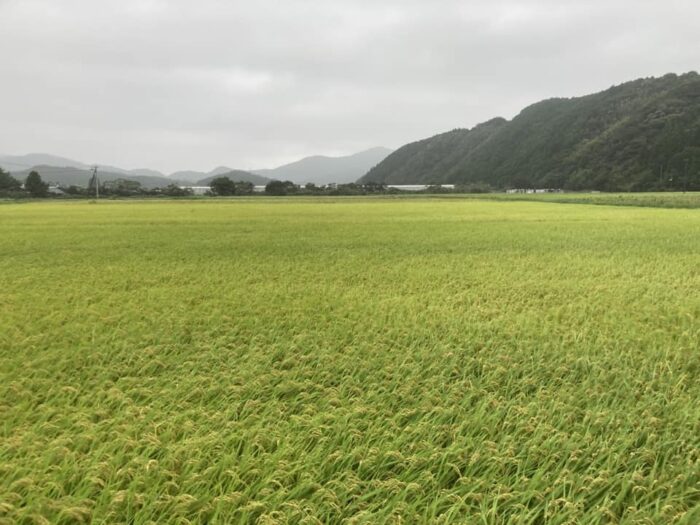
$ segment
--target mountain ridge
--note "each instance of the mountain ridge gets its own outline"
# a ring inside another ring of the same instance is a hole
[[[574,190],[589,189],[611,191],[700,188],[700,77],[695,71],[681,75],[670,74],[662,77],[639,79],[621,84],[600,92],[580,97],[547,99],[528,106],[511,120],[496,118],[469,129],[459,129],[410,143],[398,149],[359,180],[395,184],[484,184],[495,188],[522,187],[560,188]]]
[[[144,168],[136,169],[125,169],[113,166],[100,165],[98,172],[100,179],[105,181],[120,178],[142,182],[145,187],[162,186],[170,184],[194,185],[206,185],[216,176],[228,176],[240,181],[248,181],[261,186],[273,179],[288,180],[302,184],[308,182],[321,184],[353,182],[393,151],[387,148],[376,147],[349,155],[336,157],[323,155],[315,155],[271,169],[251,170],[234,169],[227,166],[218,166],[210,171],[182,170],[166,174],[159,171]],[[41,153],[32,153],[24,155],[0,155],[0,166],[17,177],[23,180],[31,170],[37,170],[46,180],[65,185],[75,185],[86,186],[92,165],[64,157]]]

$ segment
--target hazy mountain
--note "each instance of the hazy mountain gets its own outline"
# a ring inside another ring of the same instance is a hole
[[[218,177],[227,177],[232,180],[238,182],[250,182],[256,185],[266,185],[270,180],[270,179],[260,175],[245,171],[239,170],[231,170],[223,172],[217,169],[217,173],[208,176],[196,182],[196,186],[208,186],[212,180]]]
[[[31,153],[33,154],[22,155],[0,156],[0,167],[8,171],[15,173],[39,167],[74,168],[87,170],[92,168],[92,164],[87,164],[83,162],[63,157],[42,153]],[[135,176],[164,177],[166,176],[159,171],[147,169],[125,169],[113,166],[99,165],[100,170],[109,173],[117,173]]]
[[[241,170],[235,170],[229,167],[224,166],[220,166],[216,168],[207,173],[207,176],[214,176],[221,175],[235,171],[243,171]]]
[[[32,153],[24,155],[0,155],[0,167],[9,172],[17,172],[30,169],[35,166],[44,166],[67,167],[88,169],[89,166],[81,162],[66,158],[42,153]]]
[[[424,183],[485,183],[497,187],[544,187],[574,189],[635,190],[700,188],[700,77],[697,72],[631,81],[596,94],[575,98],[546,100],[528,107],[511,121],[495,119],[469,130],[459,129],[410,144],[397,150],[365,175],[361,180],[399,184]]]
[[[21,181],[25,180],[30,171],[34,170],[38,172],[44,181],[64,186],[68,186],[73,185],[78,186],[87,187],[92,174],[92,170],[68,167],[44,166],[34,166],[30,169],[19,171],[13,171],[12,174],[15,178]],[[98,171],[98,176],[101,183],[111,180],[122,179],[137,181],[145,188],[165,187],[169,185],[178,182],[166,177],[152,176],[138,176],[101,170]]]
[[[208,172],[188,170],[178,171],[170,174],[169,177],[175,179],[188,182],[189,183],[196,183],[201,180],[212,176],[221,175],[235,171],[234,169],[224,166],[220,166]]]
[[[202,178],[207,176],[207,172],[203,172],[188,170],[184,170],[178,171],[167,176],[174,180],[179,180],[184,181],[188,183],[195,183]]]
[[[10,172],[19,180],[24,180],[31,170],[35,170],[39,172],[43,179],[61,185],[87,186],[92,166],[79,161],[49,154],[36,153],[18,156],[0,156],[0,167]],[[210,179],[216,176],[234,174],[237,180],[248,180],[257,184],[265,184],[270,180],[247,172],[235,170],[224,166],[220,166],[208,172],[198,171],[180,171],[167,175],[156,170],[146,169],[125,169],[113,166],[100,165],[98,173],[101,181],[120,179],[140,181],[145,188],[164,187],[170,184],[194,184],[203,179]]]
[[[191,170],[182,170],[166,175],[156,170],[144,169],[125,169],[117,167],[100,165],[98,172],[101,180],[113,180],[117,178],[141,181],[145,187],[163,186],[174,183],[206,185],[216,176],[228,176],[235,180],[252,182],[257,185],[263,185],[273,179],[288,180],[301,184],[312,182],[317,184],[353,182],[386,157],[392,151],[385,148],[375,148],[352,155],[341,157],[313,156],[273,169],[256,170],[252,172],[234,169],[224,166],[219,166],[208,172]],[[79,161],[47,154],[37,153],[19,156],[0,156],[0,167],[12,173],[19,179],[24,179],[31,169],[37,169],[44,179],[65,185],[87,185],[86,173],[92,166]]]
[[[383,160],[392,152],[388,149],[377,147],[351,155],[339,157],[316,156],[308,157],[295,162],[272,169],[253,170],[253,172],[271,179],[287,180],[300,184],[310,183],[321,184],[354,182],[363,175],[371,168]]]
[[[100,168],[97,173],[101,183],[118,179],[124,179],[139,182],[144,188],[149,189],[160,187],[165,187],[171,184],[192,184],[207,187],[212,179],[219,176],[227,176],[235,181],[247,181],[259,185],[265,185],[270,179],[249,172],[238,170],[229,170],[221,173],[221,169],[212,170],[215,174],[198,181],[187,181],[170,177],[149,175],[153,171],[147,170],[134,170],[130,172],[121,171],[117,172]],[[77,167],[65,167],[38,165],[21,171],[13,170],[12,175],[23,183],[30,171],[34,170],[38,172],[44,181],[63,186],[73,185],[87,187],[92,174],[91,170]],[[132,175],[133,172],[147,173],[144,175]]]
[[[99,167],[101,171],[111,172],[116,173],[122,173],[126,175],[136,176],[157,177],[166,177],[168,176],[159,171],[150,169],[143,168],[139,169],[129,169],[129,170],[111,166],[104,166],[100,165]]]

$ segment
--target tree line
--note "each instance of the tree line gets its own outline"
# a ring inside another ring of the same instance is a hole
[[[31,171],[23,184],[9,173],[0,168],[0,198],[45,198],[49,197],[92,198],[97,196],[110,198],[121,197],[186,197],[194,195],[193,189],[172,184],[161,188],[146,188],[138,181],[123,179],[110,180],[100,183],[93,177],[89,180],[87,187],[73,185],[51,187],[37,171]],[[298,185],[290,181],[271,180],[260,194],[273,196],[296,195],[327,195],[331,196],[348,195],[399,194],[406,191],[375,182],[320,185],[312,184]],[[214,178],[210,183],[206,196],[243,196],[256,194],[254,183],[245,181],[235,181],[225,176]],[[454,188],[447,188],[437,185],[427,187],[422,193],[484,193],[494,190],[485,184],[458,186]]]
[[[98,191],[95,185],[99,184],[99,196],[119,197],[142,196],[162,196],[179,197],[193,195],[192,190],[172,184],[162,188],[145,188],[137,181],[122,179],[112,180],[98,183],[93,176],[90,180],[87,187],[73,185],[51,187],[36,170],[31,171],[23,183],[14,177],[8,172],[0,168],[0,198],[41,198],[67,196],[72,197],[95,197]]]
[[[319,185],[308,183],[304,185],[299,185],[289,181],[271,180],[266,185],[263,194],[272,196],[295,195],[326,195],[330,196],[351,195],[394,194],[406,193],[406,191],[399,188],[391,187],[387,184],[372,182]],[[234,181],[225,176],[215,178],[211,181],[209,195],[218,196],[253,195],[256,187],[250,182]],[[419,192],[432,194],[447,193],[487,193],[495,190],[486,184],[469,184],[467,185],[458,185],[453,188],[449,188],[439,185],[430,185]],[[418,193],[416,190],[409,193]]]

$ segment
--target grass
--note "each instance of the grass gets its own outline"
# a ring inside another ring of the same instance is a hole
[[[670,208],[687,208],[691,209],[700,208],[700,192],[650,192],[642,193],[557,193],[535,194],[483,194],[469,196],[472,198],[513,201],[528,201],[562,203],[647,207]]]
[[[50,202],[0,206],[0,523],[512,523],[533,524],[672,523],[692,525],[700,522],[700,216],[695,210],[448,199],[255,199],[247,200],[148,202]]]

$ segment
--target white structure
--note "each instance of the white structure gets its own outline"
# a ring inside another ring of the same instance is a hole
[[[209,186],[180,186],[181,189],[188,189],[192,191],[194,195],[204,195],[211,190]]]
[[[451,184],[436,184],[432,185],[387,185],[386,188],[391,188],[398,189],[404,191],[422,191],[427,189],[430,187],[437,187],[447,189],[454,189],[455,185]]]
[[[212,189],[208,186],[180,186],[181,189],[187,189],[192,190],[194,195],[204,195],[208,194]],[[264,185],[256,185],[253,189],[254,192],[258,193],[262,193],[266,190]]]
[[[518,189],[506,189],[506,193],[510,194],[523,193],[528,194],[551,193],[561,193],[564,191],[560,189],[542,188],[544,189],[526,189],[520,188]]]

